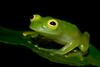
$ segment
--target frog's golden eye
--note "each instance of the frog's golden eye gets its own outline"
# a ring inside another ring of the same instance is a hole
[[[51,29],[55,30],[58,26],[58,22],[54,19],[50,20],[48,22],[48,27]]]
[[[34,14],[31,18],[30,20],[31,22],[35,20],[38,20],[41,16],[37,14]]]

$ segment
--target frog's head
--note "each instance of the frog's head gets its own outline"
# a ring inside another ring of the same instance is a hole
[[[61,33],[61,29],[59,27],[60,24],[59,23],[58,24],[59,20],[52,18],[54,17],[48,17],[50,16],[46,17],[41,17],[40,15],[36,14],[32,16],[34,17],[33,18],[29,20],[31,21],[30,28],[36,32],[37,32],[42,35],[47,36],[53,35],[56,36],[60,34]]]

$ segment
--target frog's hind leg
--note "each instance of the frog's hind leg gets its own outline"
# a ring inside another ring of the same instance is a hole
[[[81,42],[81,46],[80,44],[79,48],[83,53],[87,53],[89,46],[89,40],[90,36],[88,32],[84,32],[83,36],[82,34]]]

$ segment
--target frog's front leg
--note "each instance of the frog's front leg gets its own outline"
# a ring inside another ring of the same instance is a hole
[[[39,35],[35,32],[30,31],[26,31],[21,34],[27,39],[35,38]]]

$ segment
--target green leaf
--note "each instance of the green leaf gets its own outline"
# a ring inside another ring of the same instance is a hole
[[[53,50],[51,50],[53,49],[49,50],[45,48],[38,47],[37,44],[34,43],[36,42],[30,43],[29,39],[25,38],[22,34],[23,31],[17,31],[11,30],[1,27],[0,28],[0,42],[14,45],[21,45],[25,46],[29,48],[34,52],[35,52],[42,57],[43,57],[49,60],[50,61],[63,64],[73,65],[78,66],[82,66],[90,64],[95,64],[99,66],[99,63],[97,62],[99,61],[100,61],[100,60],[99,60],[98,60],[99,58],[100,59],[100,56],[99,51],[96,50],[95,47],[91,46],[93,47],[90,46],[90,51],[89,49],[90,52],[88,56],[83,58],[85,59],[82,61],[81,62],[79,57],[80,57],[78,54],[74,56],[73,55],[75,54],[69,54],[70,56],[69,58],[68,55],[63,55],[55,54]],[[96,57],[97,59],[95,59]]]
[[[34,51],[41,56],[51,61],[51,62],[55,62],[58,63],[71,65],[76,66],[81,66],[88,65],[88,64],[87,60],[81,61],[80,60],[80,56],[77,54],[78,55],[70,54],[70,58],[68,55],[63,55],[55,54],[51,49],[51,51],[47,49],[38,47],[37,45],[36,48],[33,48],[33,52]]]
[[[22,32],[23,31],[17,31],[11,30],[1,27],[0,28],[0,42],[1,42],[14,45],[21,45],[32,48],[33,46],[28,43],[28,40],[23,37]]]

